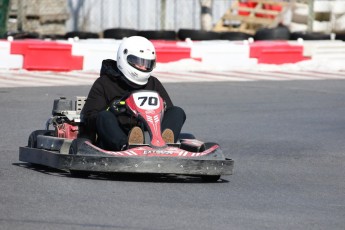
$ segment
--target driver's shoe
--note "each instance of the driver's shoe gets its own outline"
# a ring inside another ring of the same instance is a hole
[[[174,134],[172,130],[170,129],[165,129],[162,133],[162,137],[166,144],[167,143],[174,143]]]
[[[130,131],[128,137],[128,144],[131,145],[136,145],[143,144],[144,142],[144,136],[143,132],[141,128],[137,126],[134,126]]]

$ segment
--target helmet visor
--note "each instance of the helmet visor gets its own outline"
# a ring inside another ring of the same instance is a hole
[[[151,72],[155,66],[155,59],[146,59],[140,58],[136,56],[132,55],[128,55],[127,60],[128,63],[133,67],[140,71],[145,72]]]

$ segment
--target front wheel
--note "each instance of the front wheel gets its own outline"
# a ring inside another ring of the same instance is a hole
[[[89,141],[88,139],[84,138],[76,138],[78,139],[74,139],[71,144],[69,150],[69,154],[72,155],[77,155],[78,152],[80,147],[85,141]]]

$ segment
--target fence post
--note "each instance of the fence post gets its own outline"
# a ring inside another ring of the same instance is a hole
[[[8,15],[9,7],[9,0],[0,0],[0,37],[4,37],[7,30]]]

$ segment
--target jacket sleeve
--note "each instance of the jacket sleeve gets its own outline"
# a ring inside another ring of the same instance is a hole
[[[98,81],[97,79],[91,88],[81,113],[82,121],[81,125],[79,127],[79,133],[78,137],[85,138],[86,138],[92,141],[92,143],[95,143],[96,139],[96,121],[98,113],[103,110],[106,109],[107,105],[106,99],[104,95],[104,89],[102,85],[99,80]]]

